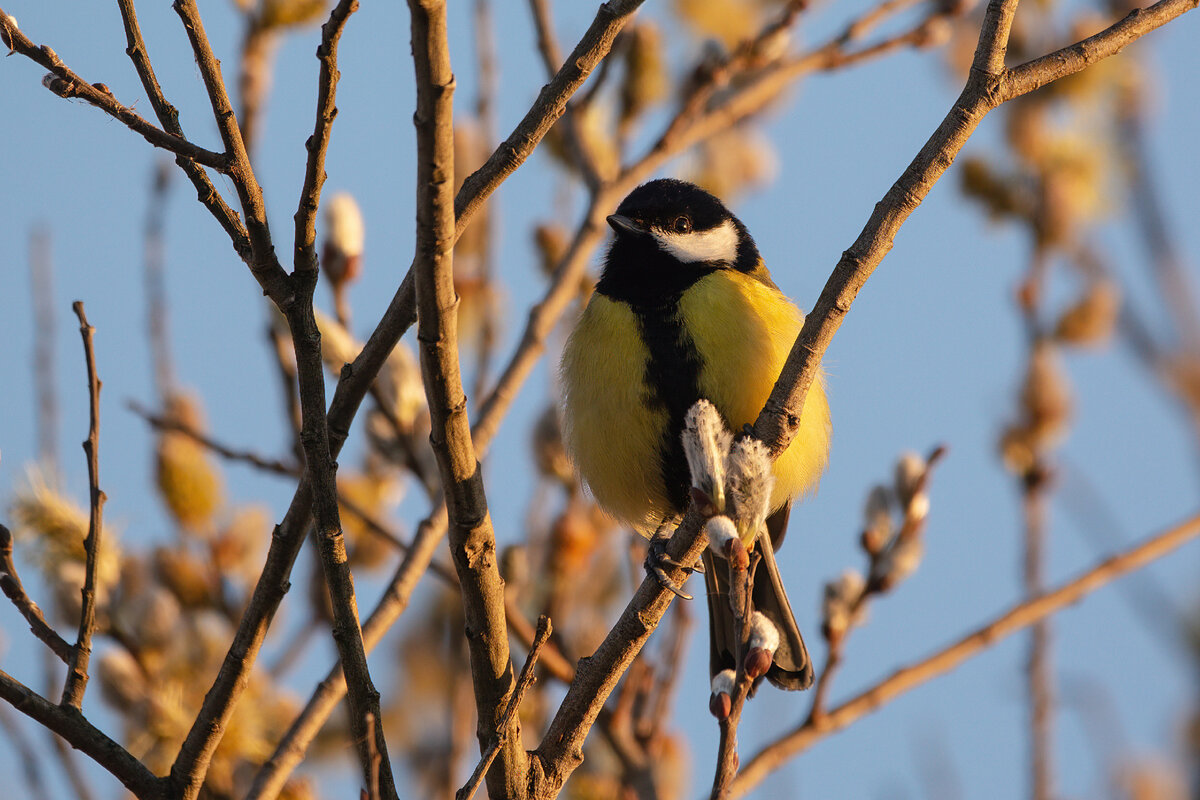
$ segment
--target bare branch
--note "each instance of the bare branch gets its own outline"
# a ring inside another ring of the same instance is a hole
[[[279,264],[271,239],[262,193],[250,164],[244,141],[229,99],[220,68],[204,29],[195,0],[175,0],[173,7],[183,23],[212,106],[213,114],[230,162],[227,171],[234,183],[245,220],[250,245],[249,258],[245,261],[265,292],[285,314],[294,300],[293,288],[287,274]]]
[[[33,634],[47,645],[53,653],[65,663],[69,663],[73,651],[72,646],[57,633],[49,624],[37,604],[27,595],[17,573],[13,557],[13,542],[11,533],[8,528],[0,523],[0,588],[27,621]]]
[[[201,147],[181,137],[158,128],[116,100],[111,91],[102,83],[89,83],[66,66],[51,47],[35,45],[17,28],[9,22],[9,16],[0,7],[0,40],[13,51],[25,56],[48,70],[53,76],[44,81],[48,89],[63,98],[79,98],[113,116],[153,145],[226,173],[231,165],[228,157]]]
[[[275,797],[297,765],[302,761],[310,743],[347,691],[341,665],[336,663],[317,688],[270,758],[259,771],[247,796],[247,800]],[[370,652],[405,610],[418,581],[427,569],[446,530],[448,520],[444,505],[420,525],[411,547],[377,606],[363,625],[363,639],[366,650]]]
[[[438,0],[410,0],[417,93],[417,219],[415,272],[421,366],[431,419],[430,439],[438,461],[447,502],[451,551],[461,584],[479,724],[480,747],[486,747],[488,735],[502,724],[503,705],[515,688],[509,652],[504,607],[504,589],[495,556],[495,541],[480,472],[471,437],[457,351],[457,301],[453,283],[453,245],[455,238],[455,212],[453,198],[453,94],[455,85],[449,59],[445,3]],[[521,741],[519,717],[505,721],[502,753],[488,774],[489,793],[498,797],[523,797],[526,789],[527,759]]]
[[[127,45],[126,52],[132,61],[146,93],[160,123],[167,132],[184,138],[177,109],[166,100],[153,70],[137,19],[133,0],[118,0],[126,35]],[[224,201],[204,171],[192,160],[177,155],[176,162],[192,182],[197,192],[197,199],[206,207],[230,237],[236,251],[242,259],[248,261],[250,247],[247,233],[238,216]]]
[[[157,430],[177,432],[182,434],[227,460],[244,463],[270,473],[292,477],[298,476],[303,472],[300,467],[288,464],[276,459],[267,458],[252,452],[228,447],[195,429],[179,419],[163,416],[150,411],[135,401],[129,400],[126,405],[129,409],[141,417]]]
[[[546,643],[552,630],[549,618],[543,615],[539,619],[535,636],[513,693],[489,745],[468,781],[455,795],[456,800],[471,800],[481,783],[485,774],[504,744],[504,739],[509,730],[509,723],[516,714],[524,697],[526,691],[535,679],[534,669],[542,649]]]
[[[298,208],[295,214],[294,259],[297,273],[304,269],[317,270],[317,257],[315,247],[315,218],[319,207],[320,195],[325,179],[325,160],[333,123],[337,110],[335,105],[336,91],[340,73],[337,67],[338,44],[348,18],[359,6],[357,0],[342,0],[332,11],[329,19],[322,28],[322,39],[317,51],[320,64],[315,129],[305,146],[308,153],[305,176]]]
[[[658,625],[675,596],[654,577],[648,576],[642,583],[604,640],[593,654],[579,663],[576,675],[534,756],[537,762],[530,771],[534,798],[550,798],[556,796],[571,773],[583,760],[582,744],[612,691]],[[667,545],[667,554],[673,563],[690,565],[696,562],[707,543],[707,536],[702,532],[702,516],[694,508],[689,511]],[[684,569],[673,567],[666,570],[668,577],[681,586],[688,576]]]
[[[1162,0],[1150,6],[1131,11],[1127,16],[1099,33],[1066,47],[1008,70],[996,103],[1007,101],[1035,90],[1052,82],[1076,73],[1101,60],[1117,54],[1134,41],[1198,6],[1198,0]]]
[[[771,772],[821,739],[844,728],[861,717],[876,710],[907,691],[953,669],[969,658],[996,644],[1004,638],[1041,620],[1125,575],[1163,557],[1200,535],[1200,514],[1123,552],[1101,562],[1075,579],[1053,590],[1021,603],[942,650],[918,662],[898,670],[889,677],[818,718],[807,720],[795,729],[763,749],[744,766],[734,785],[734,796],[741,796],[753,789]]]
[[[88,533],[84,543],[86,559],[85,578],[82,594],[82,607],[77,638],[67,665],[67,677],[61,700],[62,705],[76,709],[80,708],[87,683],[92,638],[96,625],[96,576],[98,555],[103,542],[102,512],[106,497],[99,487],[98,458],[99,398],[101,383],[97,375],[93,340],[94,328],[88,324],[82,301],[75,301],[73,308],[80,322],[80,331],[83,341],[89,390],[90,421],[87,439],[82,444],[86,455],[89,483],[90,510]]]
[[[600,6],[591,25],[557,73],[539,94],[537,100],[511,134],[482,166],[465,180],[455,200],[456,228],[455,237],[459,236],[483,201],[528,157],[550,128],[564,112],[568,99],[580,88],[592,71],[608,53],[616,36],[632,14],[639,8],[643,0],[611,0]]]

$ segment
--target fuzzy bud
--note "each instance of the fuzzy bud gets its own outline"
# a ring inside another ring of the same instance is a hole
[[[869,491],[864,507],[864,524],[863,547],[870,554],[879,553],[890,537],[892,528],[892,505],[891,494],[886,486],[876,485]]]
[[[725,510],[725,465],[732,442],[732,435],[727,429],[718,411],[710,402],[701,398],[687,412],[682,438],[684,451],[692,478],[692,485],[707,494],[717,512]]]
[[[1078,346],[1094,346],[1104,344],[1111,336],[1119,316],[1121,301],[1120,293],[1112,281],[1103,279],[1093,282],[1079,300],[1062,314],[1056,325],[1055,336],[1058,340]]]
[[[1064,434],[1071,415],[1072,405],[1070,388],[1056,347],[1048,341],[1043,341],[1034,346],[1021,395],[1021,402],[1025,418],[1037,444],[1042,447],[1049,446],[1057,442]]]
[[[891,547],[872,565],[871,584],[880,591],[889,591],[917,570],[923,556],[923,544],[920,537],[915,535],[895,539]]]
[[[902,508],[907,508],[913,498],[920,490],[926,470],[926,464],[923,458],[914,452],[905,452],[898,458],[894,471],[894,485],[896,496]]]
[[[780,641],[780,634],[775,625],[761,612],[755,611],[752,616],[750,622],[749,647],[753,649],[760,649],[772,654],[778,649]]]
[[[705,529],[709,537],[709,546],[713,553],[723,558],[728,558],[731,542],[739,537],[737,529],[728,516],[714,516],[706,522]]]
[[[155,477],[161,498],[172,516],[182,529],[190,533],[210,534],[215,514],[225,505],[222,475],[203,446],[186,433],[174,430],[164,430],[159,437],[155,451]],[[176,391],[166,399],[164,417],[188,431],[203,434],[205,427],[203,411],[198,397],[183,391]]]
[[[712,678],[709,708],[712,715],[720,721],[727,719],[732,709],[732,695],[736,676],[734,671],[729,668],[720,672]]]
[[[321,263],[321,267],[332,286],[338,287],[355,279],[359,274],[365,239],[365,227],[361,211],[354,197],[348,193],[340,192],[330,198],[325,209],[325,237]]]
[[[866,605],[860,601],[867,584],[861,574],[854,570],[848,570],[836,581],[825,583],[822,605],[822,632],[828,642],[833,643],[839,641],[851,627],[861,624],[865,614]]]
[[[746,438],[735,442],[730,452],[727,483],[730,507],[737,525],[740,536],[748,549],[752,549],[767,517],[774,480],[769,452],[763,443],[755,439]]]

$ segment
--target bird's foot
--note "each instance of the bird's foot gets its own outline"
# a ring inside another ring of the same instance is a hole
[[[645,564],[645,568],[648,574],[653,576],[661,587],[670,591],[682,599],[689,600],[693,599],[692,595],[686,593],[678,583],[668,576],[664,568],[682,569],[688,576],[693,572],[704,572],[698,562],[695,566],[682,564],[668,554],[665,547],[670,538],[656,535],[649,540]]]

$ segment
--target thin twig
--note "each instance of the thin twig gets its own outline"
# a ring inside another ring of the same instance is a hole
[[[0,588],[27,621],[33,634],[47,645],[53,653],[65,663],[69,663],[72,655],[72,646],[55,631],[46,620],[40,608],[27,594],[18,575],[13,558],[13,541],[11,533],[8,528],[0,523]]]
[[[82,607],[77,638],[67,665],[67,674],[61,701],[62,705],[79,710],[88,681],[92,637],[96,624],[97,589],[96,580],[98,556],[103,543],[102,512],[106,497],[99,487],[98,450],[99,398],[101,383],[97,375],[93,338],[95,329],[89,324],[81,300],[73,303],[73,309],[79,320],[85,356],[89,394],[89,431],[83,446],[87,462],[90,505],[88,533],[84,543],[86,559],[84,586],[82,590]]]
[[[733,538],[730,543],[732,548],[727,560],[729,575],[728,601],[733,615],[733,625],[736,638],[734,657],[736,667],[730,713],[718,722],[720,733],[716,767],[711,794],[712,800],[726,800],[730,795],[732,784],[739,767],[737,730],[753,681],[745,669],[746,650],[749,637],[749,620],[752,613],[752,593],[753,565],[741,539]],[[764,542],[762,546],[771,546]]]
[[[644,0],[611,0],[600,5],[595,18],[575,48],[552,79],[540,92],[537,100],[511,134],[482,166],[465,180],[455,200],[456,228],[455,237],[459,236],[479,206],[529,155],[565,110],[567,102],[608,53],[618,33]]]
[[[358,10],[358,0],[342,0],[333,9],[322,29],[322,38],[317,50],[317,57],[320,63],[314,131],[306,142],[307,157],[305,176],[295,217],[294,249],[297,275],[303,270],[317,271],[317,256],[315,246],[315,218],[318,211],[321,191],[326,177],[325,162],[333,124],[337,111],[335,103],[337,84],[340,78],[337,62],[339,41],[350,14]]]
[[[1030,796],[1035,800],[1050,800],[1054,797],[1053,784],[1053,676],[1050,658],[1050,635],[1048,619],[1041,619],[1031,627],[1027,666],[1027,681],[1029,709],[1031,788]],[[1026,478],[1023,496],[1025,522],[1022,576],[1026,597],[1033,598],[1045,592],[1046,512],[1046,467],[1040,466],[1035,469],[1040,478]]]
[[[820,740],[846,727],[863,716],[876,710],[907,691],[953,669],[966,660],[996,644],[1006,637],[1026,628],[1123,576],[1167,555],[1200,535],[1200,514],[1099,563],[1075,579],[1037,597],[1020,603],[941,650],[924,659],[901,669],[816,719],[810,719],[765,747],[744,765],[734,784],[734,796],[741,796],[752,790],[770,773]]]
[[[128,400],[126,406],[157,430],[181,433],[221,457],[230,461],[244,463],[266,472],[291,477],[298,477],[303,471],[300,466],[260,455],[251,451],[233,448],[219,442],[194,428],[182,420],[154,413],[134,400]]]
[[[325,413],[326,403],[319,333],[312,302],[318,276],[314,222],[325,174],[324,162],[335,113],[337,77],[337,46],[348,18],[358,7],[357,0],[340,0],[323,27],[317,54],[320,65],[315,128],[306,145],[308,154],[305,179],[295,219],[293,302],[280,307],[287,317],[295,351],[301,402],[302,424],[300,439],[304,452],[307,478],[312,483],[312,507],[317,541],[333,611],[332,632],[346,677],[353,739],[357,745],[365,782],[371,783],[373,771],[378,771],[377,787],[385,800],[397,798],[384,732],[379,697],[371,678],[362,637],[352,575],[347,558],[337,498],[336,469]],[[370,735],[366,729],[368,718],[376,722]],[[227,133],[234,142],[240,141],[240,134]]]
[[[266,295],[285,313],[295,300],[290,278],[280,265],[274,251],[261,190],[255,177],[235,115],[221,74],[220,63],[216,58],[204,29],[195,0],[175,0],[173,7],[183,23],[204,84],[229,163],[228,173],[235,187],[244,217],[250,246],[247,264]]]
[[[559,791],[571,773],[583,760],[582,745],[588,733],[620,679],[658,625],[676,595],[653,577],[647,575],[606,637],[593,654],[578,665],[576,676],[534,755],[539,762],[533,793],[534,797],[552,797]],[[691,508],[667,545],[667,554],[673,563],[690,565],[696,562],[707,543],[707,537],[702,531],[702,516]],[[672,567],[665,570],[670,579],[681,586],[689,575],[682,567]]]
[[[126,51],[133,63],[155,113],[164,129],[168,132],[183,138],[184,133],[179,121],[178,111],[165,97],[154,73],[136,16],[133,0],[118,0],[126,33],[127,45]],[[206,172],[193,161],[182,156],[176,156],[176,163],[189,178],[196,190],[198,200],[213,216],[227,233],[236,251],[243,260],[249,260],[250,247],[248,235],[236,212],[231,209],[217,191]]]
[[[552,630],[550,618],[544,615],[539,618],[535,637],[515,687],[489,745],[466,784],[455,793],[455,800],[471,800],[481,783],[485,774],[503,746],[510,729],[509,722],[517,713],[526,691],[536,678],[534,668],[543,647],[549,638]]]
[[[112,116],[143,137],[151,144],[222,172],[230,170],[230,160],[223,154],[210,151],[179,136],[160,129],[117,100],[107,86],[101,83],[89,83],[65,65],[52,48],[44,45],[37,46],[9,21],[10,17],[0,7],[0,40],[14,52],[21,54],[47,69],[53,75],[43,81],[49,90],[66,99],[81,99]]]

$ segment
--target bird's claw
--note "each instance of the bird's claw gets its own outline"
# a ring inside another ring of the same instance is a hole
[[[667,538],[655,536],[651,539],[648,546],[645,566],[647,573],[653,576],[661,587],[670,591],[680,598],[687,600],[692,600],[693,596],[683,591],[680,585],[666,574],[664,566],[683,570],[687,574],[694,572],[703,572],[699,565],[693,566],[685,565],[670,556],[666,550]]]

